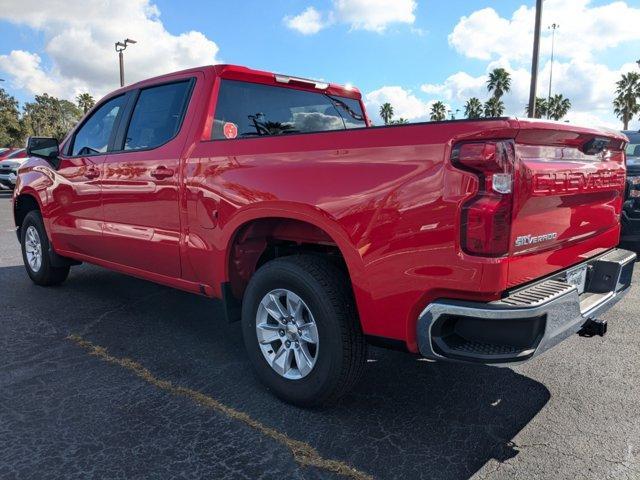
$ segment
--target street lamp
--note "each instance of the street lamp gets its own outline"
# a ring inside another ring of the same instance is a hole
[[[549,87],[547,103],[549,105],[551,97],[552,87],[553,68],[554,58],[555,33],[559,26],[559,25],[553,22],[552,26],[547,27],[552,30],[552,40],[551,59],[550,70]],[[550,117],[550,111],[551,110],[547,109],[547,119],[551,118]]]
[[[119,41],[115,43],[115,49],[119,56],[119,60],[120,82],[120,86],[123,87],[124,85],[124,71],[123,52],[127,47],[128,44],[133,44],[137,43],[135,40],[127,38],[122,42]]]
[[[543,4],[543,0],[536,0],[536,10],[534,34],[534,39],[532,60],[529,105],[528,109],[530,118],[536,118],[536,92],[537,86],[538,66],[539,54],[540,32],[542,14]]]

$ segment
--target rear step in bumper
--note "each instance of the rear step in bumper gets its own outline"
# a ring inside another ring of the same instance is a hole
[[[498,365],[522,362],[540,354],[581,330],[593,318],[609,309],[627,293],[630,285],[636,257],[635,253],[620,249],[614,249],[600,256],[583,263],[587,268],[587,279],[584,292],[579,294],[577,287],[566,282],[566,273],[576,268],[572,267],[534,284],[515,290],[499,301],[484,303],[442,300],[429,304],[419,316],[417,327],[418,344],[421,355],[430,359],[470,362]]]

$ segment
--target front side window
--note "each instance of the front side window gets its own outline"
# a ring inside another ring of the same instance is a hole
[[[359,101],[354,99],[336,96],[321,92],[312,92],[282,87],[271,86],[232,80],[223,80],[220,88],[211,139],[245,138],[262,136],[283,135],[294,133],[305,133],[366,127],[364,116]]]
[[[75,135],[71,156],[86,155],[92,155],[106,152],[115,121],[120,110],[124,107],[125,101],[125,96],[121,95],[108,101],[99,108],[80,128]]]
[[[148,149],[162,145],[171,139],[178,133],[189,96],[191,82],[190,80],[147,88],[141,91],[134,109],[126,136],[124,150]]]

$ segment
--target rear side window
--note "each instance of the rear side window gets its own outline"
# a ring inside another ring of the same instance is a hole
[[[174,137],[178,132],[182,122],[182,118],[187,105],[191,84],[191,80],[168,84],[147,88],[141,91],[136,103],[127,132],[124,146],[124,150],[148,149],[162,145]]]
[[[108,101],[99,108],[80,128],[75,135],[71,154],[72,156],[85,155],[94,155],[106,152],[116,118],[123,107],[125,102],[125,97],[122,95]]]
[[[219,92],[211,139],[243,138],[338,130],[365,127],[366,125],[359,100],[335,96],[320,92],[311,92],[282,87],[278,87],[231,80],[223,80]]]

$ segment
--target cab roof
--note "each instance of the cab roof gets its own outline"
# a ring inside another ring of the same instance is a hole
[[[220,64],[197,67],[169,73],[140,81],[122,88],[121,90],[129,90],[133,88],[138,88],[164,80],[168,80],[175,76],[182,76],[189,73],[202,72],[209,72],[222,78],[266,84],[276,86],[319,91],[331,94],[361,100],[361,92],[356,88],[327,82],[323,80],[314,80],[291,75],[281,74],[248,68],[243,66],[227,64]]]

